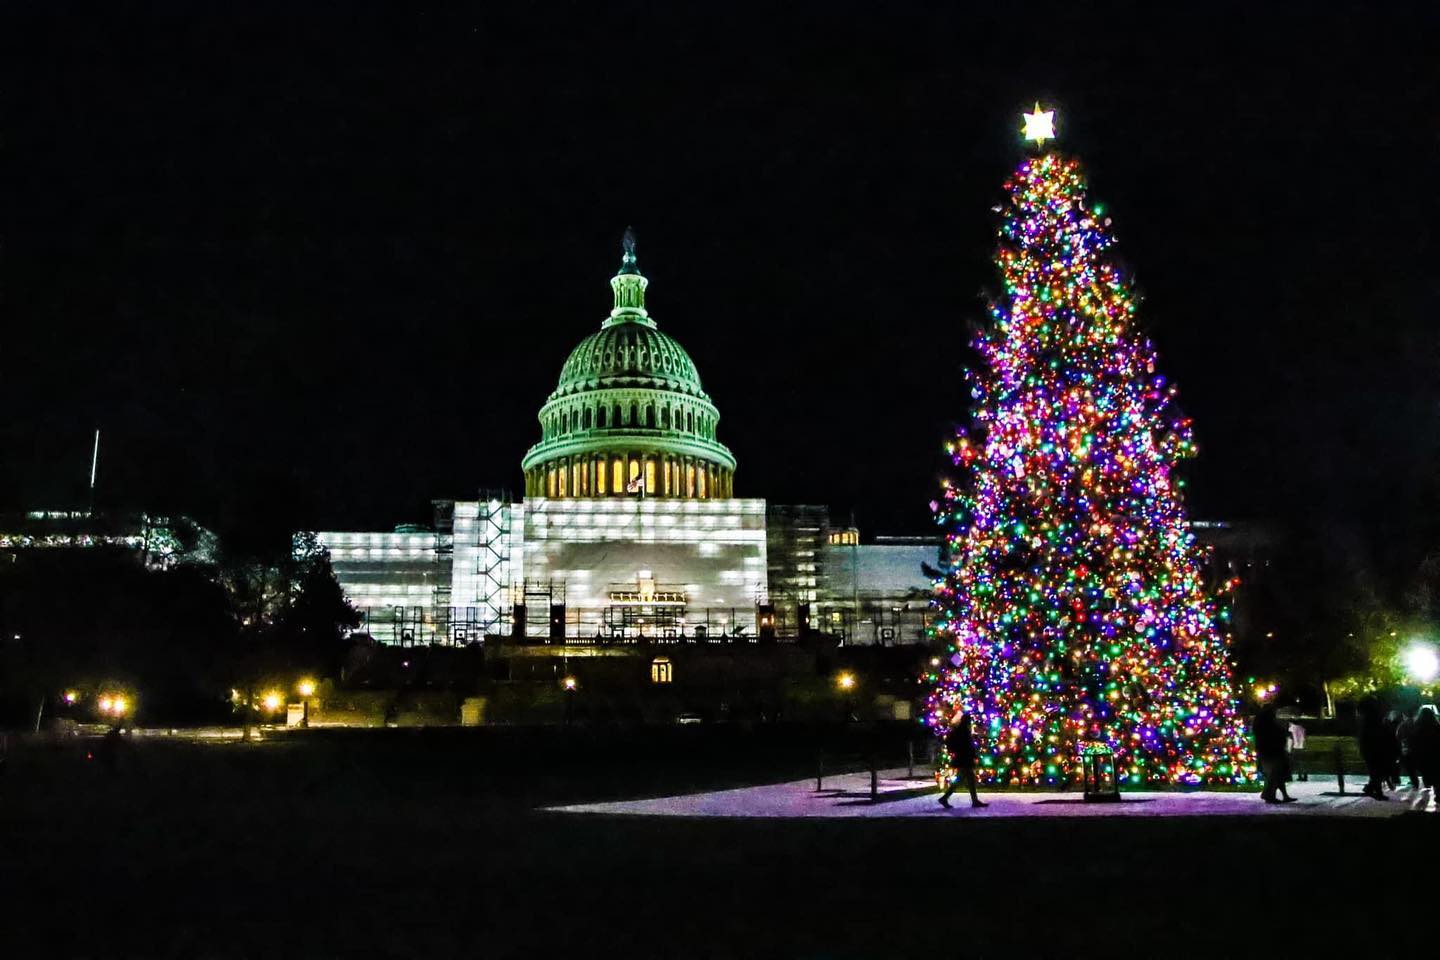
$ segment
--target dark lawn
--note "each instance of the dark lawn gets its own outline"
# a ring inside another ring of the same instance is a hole
[[[801,777],[813,773],[812,734],[692,728],[599,735],[517,730],[313,732],[256,745],[140,742],[112,776],[83,758],[84,746],[14,749],[0,788],[1,957],[107,957],[470,956],[874,957],[916,953],[946,957],[1243,955],[1368,947],[1369,956],[1399,955],[1436,937],[1414,926],[1437,915],[1433,874],[1439,838],[1434,817],[1406,817],[1387,822],[1342,820],[758,821],[608,818],[538,813],[541,804],[652,795]]]

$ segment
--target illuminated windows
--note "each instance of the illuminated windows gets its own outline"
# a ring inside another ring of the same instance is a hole
[[[670,684],[673,680],[673,666],[668,657],[656,657],[651,664],[651,681],[655,684]]]

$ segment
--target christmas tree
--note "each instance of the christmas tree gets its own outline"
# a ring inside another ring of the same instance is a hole
[[[1007,183],[997,260],[1005,291],[991,303],[991,321],[974,342],[982,364],[971,374],[974,430],[960,431],[950,450],[959,473],[934,508],[947,533],[945,570],[936,588],[936,634],[950,649],[932,672],[928,722],[939,731],[959,708],[972,715],[983,783],[1071,785],[1080,779],[1082,752],[1110,748],[1121,783],[1245,782],[1256,775],[1237,705],[1224,624],[1228,616],[1208,594],[1175,467],[1195,452],[1190,422],[1175,409],[1176,389],[1157,373],[1154,347],[1137,328],[1137,295],[1113,259],[1109,217],[1088,201],[1080,164],[1052,151],[1025,159]],[[1042,144],[1053,135],[1053,113],[1037,108],[1026,121],[1026,138]]]

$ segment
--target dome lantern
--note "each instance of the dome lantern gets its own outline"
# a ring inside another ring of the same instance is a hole
[[[655,326],[654,321],[649,319],[644,303],[644,296],[648,281],[639,271],[635,250],[635,236],[632,228],[627,227],[622,242],[623,249],[622,262],[619,272],[610,281],[614,297],[614,305],[609,318],[602,325],[602,329],[618,323],[627,322],[642,323],[651,327]]]

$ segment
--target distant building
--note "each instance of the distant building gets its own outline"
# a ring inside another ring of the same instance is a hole
[[[919,557],[934,563],[936,541],[833,544],[828,507],[783,506],[735,496],[736,458],[718,438],[719,409],[703,388],[695,363],[677,341],[660,331],[644,305],[648,281],[640,272],[628,231],[620,269],[611,282],[614,306],[597,331],[582,340],[562,366],[559,381],[539,411],[541,438],[521,460],[525,496],[517,501],[498,491],[474,501],[436,501],[432,527],[399,526],[392,532],[319,532],[344,590],[365,617],[364,631],[384,643],[465,643],[488,636],[519,640],[631,640],[643,637],[757,640],[823,630],[855,643],[915,642],[923,638],[922,615],[909,615],[928,586]]]
[[[186,516],[155,516],[142,513],[110,514],[73,510],[39,510],[13,514],[0,514],[0,555],[15,556],[24,551],[67,549],[114,548],[134,551],[138,560],[151,568],[167,568],[183,563],[214,563],[217,540],[215,534]]]

